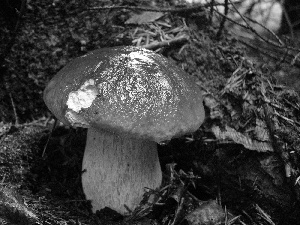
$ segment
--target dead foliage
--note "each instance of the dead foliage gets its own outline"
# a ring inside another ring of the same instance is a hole
[[[194,134],[170,142],[160,148],[160,157],[165,173],[164,183],[159,190],[146,190],[144,199],[136,210],[124,217],[106,208],[93,215],[90,210],[89,202],[85,200],[80,183],[82,158],[85,140],[85,131],[68,129],[58,125],[49,136],[50,125],[54,121],[42,119],[28,124],[0,124],[0,178],[1,182],[0,199],[0,210],[5,211],[5,215],[0,213],[2,224],[17,223],[21,220],[29,224],[137,224],[141,225],[152,224],[186,225],[203,224],[296,224],[299,220],[299,154],[299,107],[299,95],[295,91],[280,84],[273,76],[277,68],[274,64],[254,64],[246,55],[244,49],[236,39],[227,34],[223,27],[211,24],[209,6],[197,6],[201,11],[193,9],[163,10],[145,14],[141,8],[119,4],[121,11],[114,11],[114,5],[108,7],[111,11],[105,13],[113,21],[105,25],[114,26],[113,32],[104,43],[111,43],[111,37],[115,37],[115,44],[121,44],[123,39],[133,45],[145,47],[161,53],[173,60],[189,74],[198,79],[197,83],[203,91],[204,101],[207,115],[204,125]],[[73,33],[74,38],[83,39]],[[289,73],[286,67],[284,73]],[[85,48],[86,44],[80,46]]]

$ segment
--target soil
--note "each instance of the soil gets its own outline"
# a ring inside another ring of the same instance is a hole
[[[143,224],[216,224],[221,221],[226,224],[300,224],[299,185],[299,122],[300,118],[299,95],[293,90],[284,86],[273,77],[276,71],[274,64],[257,64],[250,60],[244,47],[224,30],[222,37],[217,37],[218,26],[214,27],[202,13],[197,12],[185,13],[169,13],[156,25],[128,25],[124,23],[134,11],[130,10],[114,10],[101,12],[85,10],[83,1],[72,2],[64,8],[58,0],[51,6],[31,1],[29,11],[25,18],[22,31],[6,65],[9,69],[4,77],[7,85],[2,89],[0,97],[4,99],[1,109],[0,142],[0,224]],[[203,89],[204,103],[207,119],[197,132],[159,146],[159,154],[165,178],[161,189],[145,194],[144,200],[136,210],[125,217],[107,208],[92,214],[89,202],[85,200],[81,185],[81,163],[84,151],[86,135],[86,129],[74,129],[55,122],[42,101],[42,91],[49,79],[69,60],[90,50],[101,47],[135,44],[139,37],[144,37],[140,30],[146,30],[148,34],[157,30],[172,33],[174,27],[190,37],[188,41],[165,46],[154,49],[175,62],[189,74],[197,79],[197,83]],[[229,134],[230,140],[219,140],[213,130],[217,125],[223,132],[227,126],[233,127],[237,132]],[[30,54],[26,53],[23,43],[30,38],[40,44],[30,50]],[[262,130],[268,133],[268,138],[261,140],[253,138]],[[254,148],[254,141],[247,145],[241,139],[241,134],[247,136],[246,140],[257,140],[259,144]],[[53,16],[51,20],[45,21],[41,19],[43,13]],[[283,75],[293,74],[285,64]],[[264,147],[266,142],[272,147],[272,151],[265,151]],[[125,5],[135,6],[134,1],[123,1]],[[258,121],[264,121],[265,127],[259,130]],[[65,27],[64,21],[67,17],[69,27]],[[155,205],[151,199],[161,199]],[[20,74],[17,80],[12,79],[15,74]],[[65,18],[60,17],[63,12],[67,14]],[[24,94],[19,96],[20,90],[25,90]],[[36,30],[38,35],[33,34],[31,30]],[[42,32],[48,29],[47,36]],[[80,27],[84,21],[86,27]],[[269,105],[265,106],[266,98]],[[61,35],[62,30],[66,36]]]

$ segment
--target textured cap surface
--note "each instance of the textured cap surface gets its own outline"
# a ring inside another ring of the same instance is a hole
[[[68,63],[49,83],[44,92],[44,100],[47,106],[59,120],[68,125],[87,127],[92,126],[110,130],[114,132],[124,132],[140,138],[145,138],[159,142],[197,130],[204,119],[204,112],[200,90],[191,77],[186,74],[174,64],[162,56],[146,49],[128,46],[124,47],[105,48],[93,51]]]

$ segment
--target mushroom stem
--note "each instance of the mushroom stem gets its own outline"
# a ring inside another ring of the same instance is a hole
[[[87,140],[83,161],[83,169],[82,180],[83,190],[87,199],[91,201],[93,212],[101,209],[107,206],[116,211],[122,214],[128,213],[125,204],[131,211],[141,202],[145,187],[153,189],[160,187],[162,178],[162,174],[157,151],[157,144],[151,141],[132,138],[127,136],[117,135],[113,133],[101,130],[92,127],[88,129]]]

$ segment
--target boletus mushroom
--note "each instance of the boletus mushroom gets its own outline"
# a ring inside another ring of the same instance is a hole
[[[82,178],[83,190],[87,199],[91,201],[93,211],[108,207],[122,214],[127,214],[127,208],[133,210],[141,201],[145,188],[156,189],[161,185],[162,174],[157,151],[157,143],[192,132],[196,131],[204,120],[204,112],[201,93],[199,88],[191,77],[186,74],[173,63],[162,56],[152,51],[140,48],[127,46],[121,47],[105,48],[93,51],[69,62],[49,83],[44,92],[44,101],[53,114],[63,123],[71,126],[88,128],[87,138],[82,167],[83,171]]]

